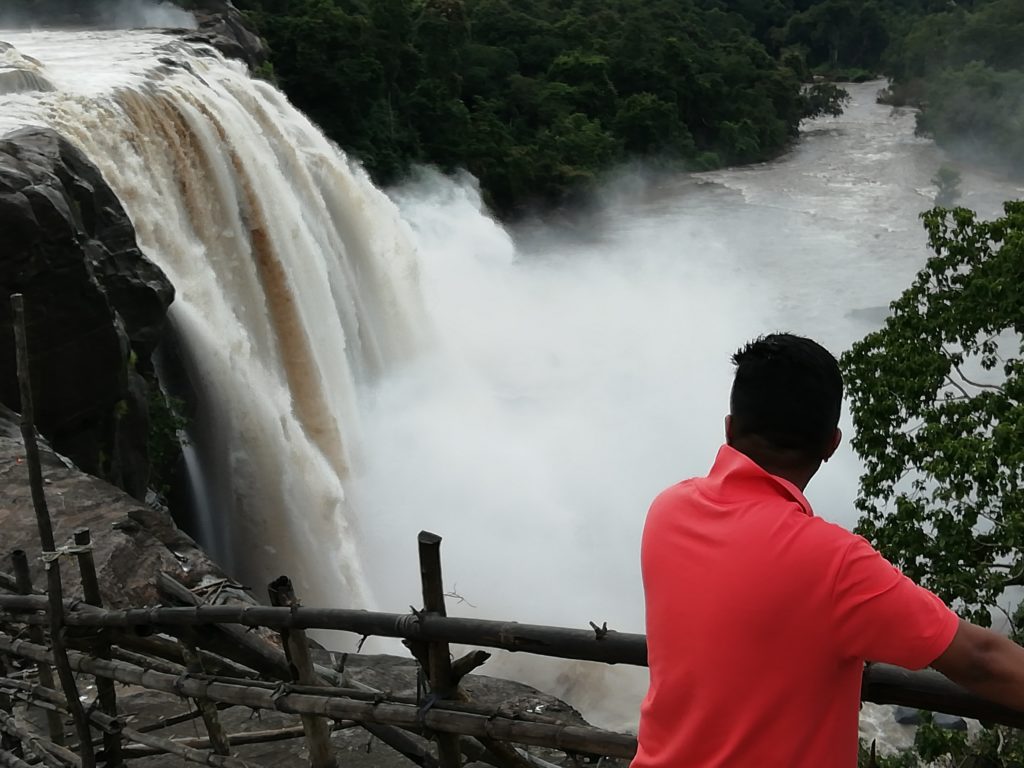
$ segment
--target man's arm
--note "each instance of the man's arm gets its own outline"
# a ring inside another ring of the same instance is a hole
[[[930,665],[950,679],[979,696],[1024,712],[1024,648],[998,633],[961,620],[956,633],[949,647]]]

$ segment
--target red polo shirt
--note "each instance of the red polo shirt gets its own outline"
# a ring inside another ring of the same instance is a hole
[[[634,768],[791,768],[856,767],[859,697],[864,660],[886,662],[913,669],[929,666],[949,645],[958,627],[958,617],[931,593],[907,579],[860,537],[814,516],[809,503],[796,485],[766,472],[740,452],[723,445],[708,477],[685,481],[662,492],[649,511],[642,541],[642,567],[645,592],[650,689],[642,706]]]

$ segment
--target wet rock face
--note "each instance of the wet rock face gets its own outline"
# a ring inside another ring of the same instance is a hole
[[[199,0],[181,5],[191,10],[198,24],[199,30],[184,35],[183,39],[190,42],[199,42],[208,44],[220,51],[225,56],[243,61],[254,71],[269,59],[269,50],[266,44],[253,29],[243,14],[228,0]]]
[[[145,450],[148,426],[145,377],[151,375],[151,355],[163,334],[167,309],[173,298],[173,288],[161,270],[142,254],[125,211],[96,168],[74,146],[49,129],[26,128],[0,138],[0,402],[20,411],[10,295],[21,292],[25,297],[37,426],[58,452],[71,458],[82,470],[107,479],[138,498],[144,498],[150,472]]]

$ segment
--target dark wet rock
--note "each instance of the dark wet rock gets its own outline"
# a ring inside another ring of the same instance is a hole
[[[967,722],[962,717],[941,713],[935,713],[933,716],[933,721],[936,726],[947,730],[964,731],[968,730]]]
[[[269,50],[264,40],[256,33],[248,20],[229,0],[200,0],[192,11],[198,23],[198,30],[185,32],[181,37],[188,42],[205,43],[217,49],[225,56],[243,61],[253,70],[259,69],[269,58]]]
[[[931,722],[938,727],[949,730],[964,731],[968,729],[966,720],[959,716],[941,713],[933,713]],[[916,726],[922,723],[921,711],[915,708],[902,706],[896,706],[893,713],[895,721],[899,724]]]
[[[161,270],[139,251],[130,219],[97,168],[70,143],[48,128],[26,128],[0,138],[0,230],[5,237],[0,259],[0,402],[20,411],[9,295],[20,292],[25,296],[37,425],[58,452],[71,458],[80,469],[113,482],[137,498],[144,498],[150,473],[145,448],[148,425],[146,376],[152,375],[151,356],[165,328],[166,311],[173,298],[173,288]]]
[[[903,706],[895,706],[893,716],[896,723],[903,725],[919,725],[921,721],[920,711],[915,708]]]

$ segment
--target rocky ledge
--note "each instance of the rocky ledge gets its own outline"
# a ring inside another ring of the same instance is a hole
[[[40,446],[45,491],[58,548],[68,542],[78,528],[90,528],[101,594],[106,607],[121,607],[153,605],[160,602],[155,585],[155,576],[163,571],[189,586],[197,585],[205,578],[222,578],[223,574],[190,537],[178,529],[167,511],[138,502],[123,491],[78,469],[44,442]],[[29,484],[28,470],[17,415],[0,405],[0,570],[10,572],[10,553],[17,549],[25,550],[32,566],[34,583],[41,589],[45,584],[45,575],[39,557],[41,549]],[[61,563],[66,593],[70,597],[82,597],[75,563],[66,559]]]

